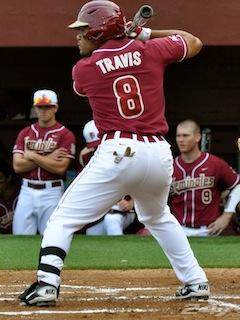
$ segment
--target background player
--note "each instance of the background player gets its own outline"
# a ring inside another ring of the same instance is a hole
[[[95,125],[94,120],[90,120],[84,125],[83,132],[83,136],[85,140],[86,144],[84,148],[80,151],[79,156],[80,171],[84,170],[83,169],[88,163],[94,154],[97,148],[100,143],[101,142],[99,137],[98,136],[98,130]]]
[[[73,68],[74,89],[78,94],[87,96],[93,111],[93,117],[101,137],[101,143],[88,164],[72,183],[66,191],[49,221],[42,241],[38,271],[38,281],[34,283],[19,296],[22,304],[31,305],[48,305],[55,304],[60,286],[60,275],[65,257],[69,250],[74,232],[86,225],[101,218],[114,204],[126,194],[130,194],[134,198],[136,212],[140,221],[145,225],[160,244],[172,265],[177,276],[184,286],[176,292],[176,297],[181,299],[198,298],[208,299],[210,293],[206,276],[193,254],[187,239],[180,225],[170,211],[167,203],[172,176],[172,165],[173,161],[170,146],[162,137],[169,129],[164,115],[165,107],[163,88],[163,77],[166,66],[171,63],[195,56],[202,49],[202,43],[198,38],[187,32],[179,30],[151,30],[147,28],[136,28],[129,36],[137,36],[141,41],[125,37],[125,18],[119,6],[110,1],[95,1],[89,2],[82,7],[76,21],[68,27],[78,30],[77,41],[82,58]]]
[[[58,101],[56,93],[51,90],[43,89],[35,92],[33,98],[33,102],[39,121],[21,130],[17,138],[13,151],[13,164],[15,172],[20,174],[23,177],[21,190],[14,216],[13,223],[13,234],[36,234],[38,230],[41,235],[45,229],[47,221],[55,208],[63,193],[64,189],[63,181],[65,178],[65,174],[68,167],[75,154],[75,138],[72,132],[68,130],[65,126],[56,121],[55,115],[58,109]]]
[[[240,234],[240,185],[238,185],[230,194],[227,201],[225,210],[232,211],[236,210],[235,211],[233,226],[234,230],[239,234]],[[237,144],[238,148],[238,151],[240,151],[240,138],[238,138]]]
[[[20,188],[20,181],[17,176],[14,172],[11,165],[6,161],[0,158],[0,233],[12,233],[12,227],[13,215],[16,205]]]
[[[133,199],[128,195],[122,199],[116,204],[99,220],[93,223],[86,228],[86,235],[123,235],[125,230],[135,221],[135,217],[134,204]],[[80,151],[79,161],[83,169],[87,164],[93,155],[97,148],[100,142],[98,135],[98,130],[95,125],[94,120],[91,120],[84,125],[83,131],[83,135],[86,142],[86,146]]]
[[[232,189],[239,184],[239,176],[224,160],[205,152],[201,152],[199,148],[199,143],[201,139],[200,128],[198,124],[193,120],[189,119],[178,124],[176,132],[176,141],[181,154],[174,159],[174,167],[173,180],[170,193],[170,205],[171,211],[176,217],[182,226],[187,236],[196,236],[219,235],[229,224],[235,211],[232,205],[231,195],[222,215],[220,210],[221,194],[225,189]]]

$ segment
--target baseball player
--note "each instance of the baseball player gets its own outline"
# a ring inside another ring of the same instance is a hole
[[[199,143],[201,139],[200,128],[198,124],[194,121],[189,119],[178,124],[176,132],[176,141],[181,155],[174,159],[174,171],[170,194],[170,205],[171,211],[176,217],[182,226],[187,236],[198,236],[219,235],[229,224],[235,211],[236,204],[234,205],[233,196],[239,187],[239,175],[223,160],[215,156],[205,152],[201,152],[199,148]],[[232,190],[233,195],[229,194],[229,199],[222,214],[220,209],[221,193],[226,189]]]
[[[0,158],[0,233],[12,233],[12,225],[13,215],[16,205],[20,188],[20,182],[18,178],[15,174],[13,170],[11,165],[4,160]]]
[[[239,185],[229,194],[227,204],[226,202],[226,207],[225,212],[226,210],[230,211],[235,210],[234,219],[233,223],[234,229],[237,233],[240,233],[240,185]],[[240,152],[240,138],[238,138],[237,143],[238,149]],[[230,207],[231,204],[231,209]]]
[[[85,140],[86,144],[86,146],[80,151],[79,156],[79,162],[81,167],[80,172],[84,168],[92,157],[100,143],[100,140],[98,136],[98,130],[95,125],[94,120],[90,120],[84,125],[83,132],[83,136]]]
[[[93,223],[86,228],[86,235],[123,235],[125,230],[134,222],[135,218],[134,203],[132,198],[128,195],[123,198],[116,204],[99,220]],[[100,142],[98,135],[98,130],[95,124],[93,119],[85,124],[83,131],[83,135],[86,142],[86,146],[80,151],[79,161],[83,169],[85,167],[93,155],[96,149]]]
[[[32,235],[38,233],[43,234],[48,220],[60,199],[64,190],[64,184],[65,174],[68,167],[75,154],[75,138],[72,132],[60,123],[56,121],[55,115],[58,109],[58,100],[55,92],[47,89],[35,91],[33,98],[33,102],[38,118],[37,122],[23,129],[18,135],[13,151],[13,166],[16,173],[21,174],[23,179],[18,201],[14,215],[13,224],[13,234],[19,234]]]
[[[202,43],[198,38],[187,32],[179,30],[154,30],[138,27],[126,30],[125,17],[120,7],[111,1],[102,0],[93,0],[85,4],[80,10],[77,20],[68,27],[77,31],[77,43],[82,57],[73,68],[73,84],[76,94],[88,96],[93,113],[93,117],[101,139],[101,143],[85,168],[75,179],[66,191],[49,221],[41,244],[40,259],[37,275],[38,281],[34,283],[19,296],[21,303],[27,305],[51,305],[56,303],[60,284],[60,275],[66,254],[69,250],[74,232],[87,224],[99,219],[120,199],[127,193],[133,197],[138,218],[148,229],[162,247],[179,279],[184,286],[176,291],[176,297],[181,299],[198,298],[208,299],[210,293],[207,277],[195,258],[182,228],[170,211],[167,204],[173,169],[173,161],[170,146],[163,136],[168,132],[168,126],[164,115],[165,109],[163,86],[163,77],[166,66],[171,63],[178,62],[196,55],[202,49]]]

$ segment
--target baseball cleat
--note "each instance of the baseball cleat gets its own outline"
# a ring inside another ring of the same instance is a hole
[[[208,299],[210,295],[210,290],[209,285],[207,282],[203,282],[205,283],[191,284],[186,285],[183,287],[178,289],[175,294],[175,297],[179,299],[199,300],[201,299],[206,300]]]
[[[31,306],[54,306],[56,303],[58,295],[58,291],[57,288],[51,285],[45,283],[41,283],[35,282],[21,294],[18,297],[20,301],[20,305]]]

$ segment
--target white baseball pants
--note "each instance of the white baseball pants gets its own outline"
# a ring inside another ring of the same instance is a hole
[[[49,221],[42,242],[42,248],[51,247],[58,247],[68,253],[74,232],[86,225],[101,218],[117,201],[127,194],[131,195],[135,202],[135,207],[139,220],[146,226],[165,252],[179,280],[184,283],[194,284],[207,281],[206,275],[195,258],[182,228],[170,211],[167,203],[173,168],[172,165],[173,161],[170,146],[166,141],[144,142],[126,138],[116,138],[103,141],[86,167],[76,178],[65,192]],[[60,275],[38,269],[38,280],[51,284],[57,287],[60,285]],[[53,266],[61,271],[64,262],[58,255],[42,255],[41,264]],[[129,147],[127,154],[125,157],[127,147]]]
[[[18,199],[17,205],[14,213],[13,220],[13,235],[33,235],[37,234],[37,230],[42,235],[47,225],[47,222],[60,200],[63,194],[64,188],[63,183],[60,187],[49,188],[38,190],[33,189],[27,186],[23,182],[21,189]],[[52,181],[40,181],[39,182],[48,184]],[[32,182],[35,183],[35,181]]]
[[[104,219],[95,225],[90,227],[86,229],[86,235],[122,235],[124,234],[124,230],[132,224],[135,218],[135,213],[133,212],[129,212],[124,214],[117,213],[111,214],[113,213],[107,213],[104,217]]]

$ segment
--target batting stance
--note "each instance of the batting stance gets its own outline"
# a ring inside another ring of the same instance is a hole
[[[37,122],[23,129],[18,136],[13,151],[13,164],[15,172],[21,174],[22,178],[22,184],[17,205],[15,211],[13,221],[13,234],[19,234],[32,235],[38,232],[42,234],[46,227],[46,224],[50,216],[56,207],[63,193],[64,189],[63,181],[65,178],[65,173],[69,165],[75,154],[75,138],[72,132],[60,123],[56,121],[55,114],[58,109],[58,101],[56,93],[51,90],[43,89],[45,90],[39,90],[34,93],[33,102],[38,118]]]
[[[68,27],[77,30],[77,42],[82,58],[73,68],[74,89],[77,94],[87,96],[93,112],[93,117],[102,139],[98,148],[88,164],[67,189],[49,221],[43,237],[40,254],[40,261],[37,274],[39,280],[19,296],[22,304],[31,305],[50,305],[56,302],[60,285],[60,275],[65,257],[69,250],[74,232],[85,225],[98,219],[126,194],[131,195],[135,201],[138,218],[148,229],[162,247],[179,279],[185,285],[175,293],[177,298],[200,298],[207,299],[209,295],[209,287],[206,276],[193,254],[187,239],[180,225],[170,211],[167,203],[173,169],[173,160],[170,146],[163,137],[169,131],[165,116],[165,105],[163,89],[163,78],[165,69],[168,64],[193,57],[202,49],[202,43],[198,38],[187,32],[179,30],[153,30],[136,26],[133,31],[125,31],[125,17],[120,7],[113,2],[94,0],[86,3],[81,9],[75,22]]]

